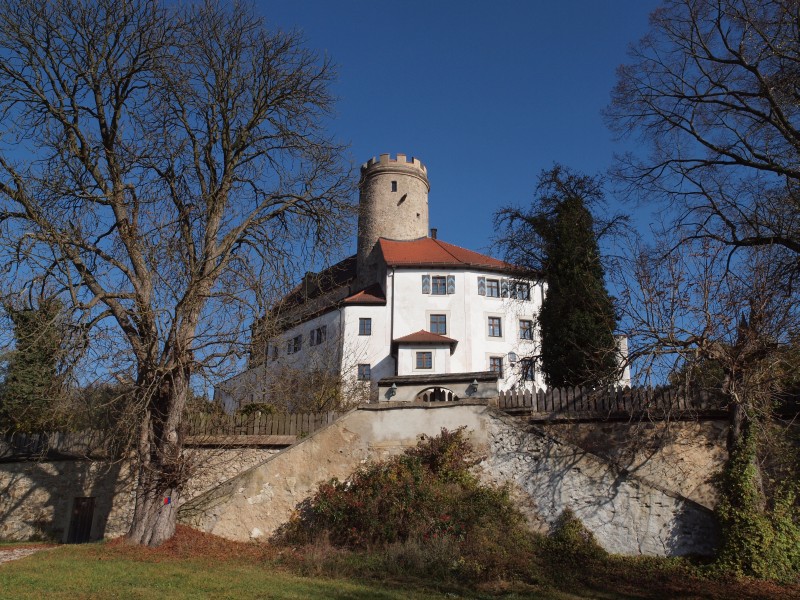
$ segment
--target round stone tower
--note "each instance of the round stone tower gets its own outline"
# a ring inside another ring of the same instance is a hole
[[[428,211],[428,193],[430,189],[426,167],[416,158],[407,159],[405,154],[398,154],[394,159],[388,154],[381,154],[379,159],[372,158],[361,166],[357,252],[358,282],[365,286],[375,281],[375,246],[379,237],[396,240],[412,240],[427,237],[429,224]]]

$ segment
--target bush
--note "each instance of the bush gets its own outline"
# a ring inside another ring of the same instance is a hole
[[[584,559],[596,559],[608,557],[608,552],[598,544],[593,533],[589,531],[571,509],[566,508],[553,525],[548,541],[548,545],[555,555]]]
[[[785,582],[796,582],[800,573],[800,508],[797,503],[797,481],[786,481],[775,489],[769,503],[764,497],[760,474],[757,465],[755,433],[749,430],[740,445],[733,450],[720,482],[721,498],[716,511],[722,530],[722,541],[715,567],[719,571]]]
[[[293,544],[310,544],[326,538],[333,547],[355,549],[382,548],[401,563],[410,565],[424,562],[439,573],[449,570],[476,577],[497,576],[508,573],[515,563],[512,557],[532,548],[532,534],[526,530],[523,515],[512,505],[507,488],[484,487],[470,470],[479,460],[465,437],[464,427],[454,431],[442,430],[439,436],[423,438],[417,446],[394,458],[362,468],[343,482],[335,479],[320,485],[316,494],[302,504],[295,516],[277,535],[277,541]],[[439,548],[439,560],[431,562],[430,548]],[[520,568],[528,560],[520,559]]]
[[[272,415],[278,413],[278,409],[274,405],[265,403],[249,403],[237,410],[237,414],[244,417],[248,417],[257,413],[262,413],[266,415]]]

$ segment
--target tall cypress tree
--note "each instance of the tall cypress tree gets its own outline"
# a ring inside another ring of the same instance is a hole
[[[547,290],[539,318],[542,339],[541,363],[547,385],[555,387],[582,385],[598,385],[616,380],[618,364],[616,344],[613,333],[617,324],[613,302],[606,288],[593,216],[589,207],[603,201],[600,179],[573,172],[559,165],[540,174],[536,198],[528,210],[505,208],[497,216],[498,223],[506,225],[506,231],[500,243],[505,250],[508,261],[524,269],[527,275],[541,277],[547,284]]]
[[[5,309],[13,326],[15,349],[5,355],[3,380],[0,386],[0,430],[31,431],[45,429],[53,425],[53,407],[61,388],[60,365],[64,340],[63,305],[58,299],[41,299],[38,306],[21,308],[6,305]]]

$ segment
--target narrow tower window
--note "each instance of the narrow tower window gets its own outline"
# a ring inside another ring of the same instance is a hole
[[[397,181],[391,181],[391,191],[393,192],[397,192],[398,190]]]

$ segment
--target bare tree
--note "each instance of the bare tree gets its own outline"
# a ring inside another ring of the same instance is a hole
[[[781,503],[792,505],[791,494],[781,495],[763,469],[778,460],[791,465],[793,450],[779,457],[766,442],[775,428],[776,409],[797,365],[798,291],[795,280],[800,272],[800,87],[800,23],[797,2],[789,0],[669,0],[651,16],[651,32],[631,50],[631,63],[620,68],[607,117],[619,134],[638,133],[649,154],[622,156],[615,174],[640,199],[658,202],[664,225],[651,245],[632,244],[628,269],[616,268],[626,301],[626,325],[632,331],[633,355],[645,360],[639,373],[696,373],[711,365],[719,371],[719,393],[730,414],[729,460],[721,482],[720,516],[724,527],[720,557],[724,566],[759,576],[793,578],[800,569],[795,550],[800,540],[797,508],[784,510]]]
[[[74,312],[116,353],[115,369],[128,372],[134,388],[135,444],[138,478],[134,516],[127,538],[134,543],[156,545],[173,535],[181,490],[189,473],[181,455],[181,419],[193,381],[229,360],[249,326],[249,309],[258,306],[261,286],[279,277],[298,256],[333,242],[345,210],[349,178],[340,164],[341,149],[326,136],[322,126],[333,101],[327,88],[332,76],[330,65],[303,47],[297,35],[267,32],[261,21],[241,5],[166,7],[154,0],[0,1],[0,217],[3,229],[2,260],[9,279],[45,278],[60,290]]]
[[[616,174],[631,185],[630,190],[647,198],[672,199],[677,224],[682,226],[686,235],[710,237],[734,249],[768,245],[777,247],[774,258],[781,260],[791,283],[800,265],[800,94],[800,25],[797,2],[790,0],[669,0],[651,16],[651,32],[630,50],[631,62],[621,67],[607,115],[611,127],[621,136],[639,135],[651,152],[646,156],[623,156]]]

